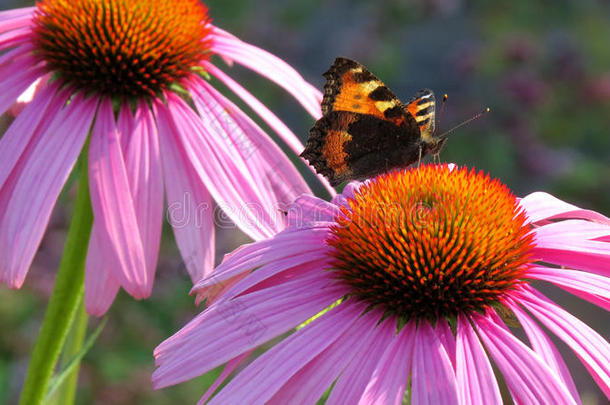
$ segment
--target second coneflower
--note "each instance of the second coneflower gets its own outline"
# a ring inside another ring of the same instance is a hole
[[[207,309],[154,351],[158,367],[152,379],[158,388],[175,384],[227,363],[224,372],[201,402],[206,402],[227,376],[233,378],[210,399],[210,403],[315,404],[327,392],[326,404],[503,404],[491,359],[502,375],[515,404],[579,404],[579,395],[564,361],[540,323],[575,352],[606,395],[610,394],[610,346],[599,334],[531,287],[531,280],[548,281],[608,310],[610,281],[607,277],[610,260],[610,220],[597,213],[580,209],[539,192],[519,200],[501,183],[473,170],[437,165],[388,173],[364,183],[352,183],[330,203],[310,196],[301,196],[287,214],[291,225],[273,238],[247,245],[227,257],[211,276],[197,283],[192,291],[210,303]],[[529,345],[514,336],[502,319],[513,315],[528,335]],[[244,367],[244,360],[259,346],[276,339],[281,341]]]
[[[193,281],[210,271],[214,262],[213,200],[245,233],[257,240],[280,231],[285,223],[277,208],[309,189],[295,168],[258,125],[208,83],[206,75],[213,75],[243,99],[298,154],[303,147],[294,134],[267,108],[209,60],[214,54],[243,65],[271,79],[292,94],[314,118],[319,117],[321,94],[283,61],[212,25],[205,6],[196,0],[177,1],[115,0],[45,0],[30,8],[0,12],[0,113],[9,110],[19,115],[0,141],[0,281],[15,289],[21,286],[46,228],[53,206],[87,138],[90,133],[89,161],[90,183],[94,221],[86,272],[86,302],[89,313],[100,314],[107,309],[120,286],[136,298],[147,297],[151,292],[161,232],[164,189],[177,242]],[[33,93],[33,99],[27,104],[21,99]]]

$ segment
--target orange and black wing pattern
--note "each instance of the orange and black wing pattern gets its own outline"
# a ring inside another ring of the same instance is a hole
[[[337,58],[331,67],[324,75],[327,80],[324,89],[324,97],[322,103],[323,116],[310,131],[310,136],[302,156],[321,174],[327,177],[332,185],[336,186],[347,180],[367,178],[394,168],[409,165],[418,159],[423,133],[432,137],[434,129],[434,94],[428,90],[418,93],[415,99],[405,106],[400,101],[380,80],[359,63],[345,58]]]

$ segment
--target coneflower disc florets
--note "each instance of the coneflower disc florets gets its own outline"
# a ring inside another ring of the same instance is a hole
[[[361,186],[354,198],[349,200],[349,208],[344,207],[328,241],[333,248],[335,276],[349,285],[354,296],[404,319],[421,318],[432,320],[442,317],[453,317],[462,312],[481,311],[499,301],[502,295],[516,286],[528,262],[529,252],[533,246],[533,238],[515,196],[500,182],[474,170],[432,165],[385,174]]]
[[[34,19],[35,47],[51,73],[57,74],[61,79],[79,89],[111,96],[138,97],[157,95],[171,84],[181,80],[208,55],[210,42],[207,8],[197,0],[43,0],[38,3]]]

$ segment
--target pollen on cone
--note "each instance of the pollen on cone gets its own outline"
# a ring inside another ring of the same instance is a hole
[[[465,311],[481,310],[499,300],[503,293],[514,289],[528,262],[528,253],[533,246],[533,238],[515,197],[503,184],[487,175],[462,168],[451,169],[446,166],[430,165],[404,171],[398,171],[383,175],[362,186],[337,220],[328,242],[334,248],[334,269],[336,276],[350,286],[354,295],[370,303],[407,319],[414,318],[434,319],[444,316],[453,316]]]
[[[134,97],[153,96],[173,83],[178,82],[188,74],[192,68],[208,57],[210,44],[207,8],[198,0],[43,0],[38,3],[34,21],[35,42],[39,55],[46,63],[50,71],[60,76],[63,80],[79,89],[114,96]]]

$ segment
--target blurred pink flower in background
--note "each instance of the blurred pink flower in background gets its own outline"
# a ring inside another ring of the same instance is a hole
[[[33,7],[0,12],[0,112],[18,114],[0,142],[0,281],[12,288],[20,288],[42,238],[55,203],[89,135],[89,173],[94,222],[87,261],[85,294],[88,313],[104,314],[120,287],[138,299],[151,294],[158,253],[163,213],[164,191],[176,240],[193,282],[208,274],[214,263],[213,200],[246,234],[256,240],[269,237],[283,229],[285,219],[277,209],[309,189],[289,159],[256,123],[205,80],[208,74],[220,80],[260,116],[296,154],[304,148],[298,139],[277,117],[243,87],[210,62],[211,55],[243,65],[275,82],[296,98],[313,118],[319,118],[321,94],[284,61],[212,25],[205,6],[196,0],[178,1],[77,0],[72,2],[45,0]]]
[[[547,281],[603,308],[610,309],[610,219],[598,213],[581,209],[539,191],[518,200],[503,184],[479,172],[445,166],[423,166],[417,169],[393,172],[363,183],[351,183],[330,203],[308,195],[300,196],[289,211],[289,227],[274,237],[247,245],[228,255],[211,276],[197,283],[192,291],[208,301],[209,307],[154,351],[158,367],[152,378],[157,389],[188,380],[226,363],[225,370],[199,403],[315,403],[332,387],[325,404],[401,404],[407,397],[412,404],[502,404],[501,390],[490,361],[491,357],[515,403],[580,404],[580,397],[564,361],[540,323],[573,350],[606,395],[610,397],[610,346],[603,337],[532,287],[530,280]],[[529,345],[514,336],[503,320],[509,317],[518,322],[528,336]],[[275,345],[250,362],[243,361],[261,345],[280,339]],[[210,399],[212,392],[231,375],[229,382]]]

